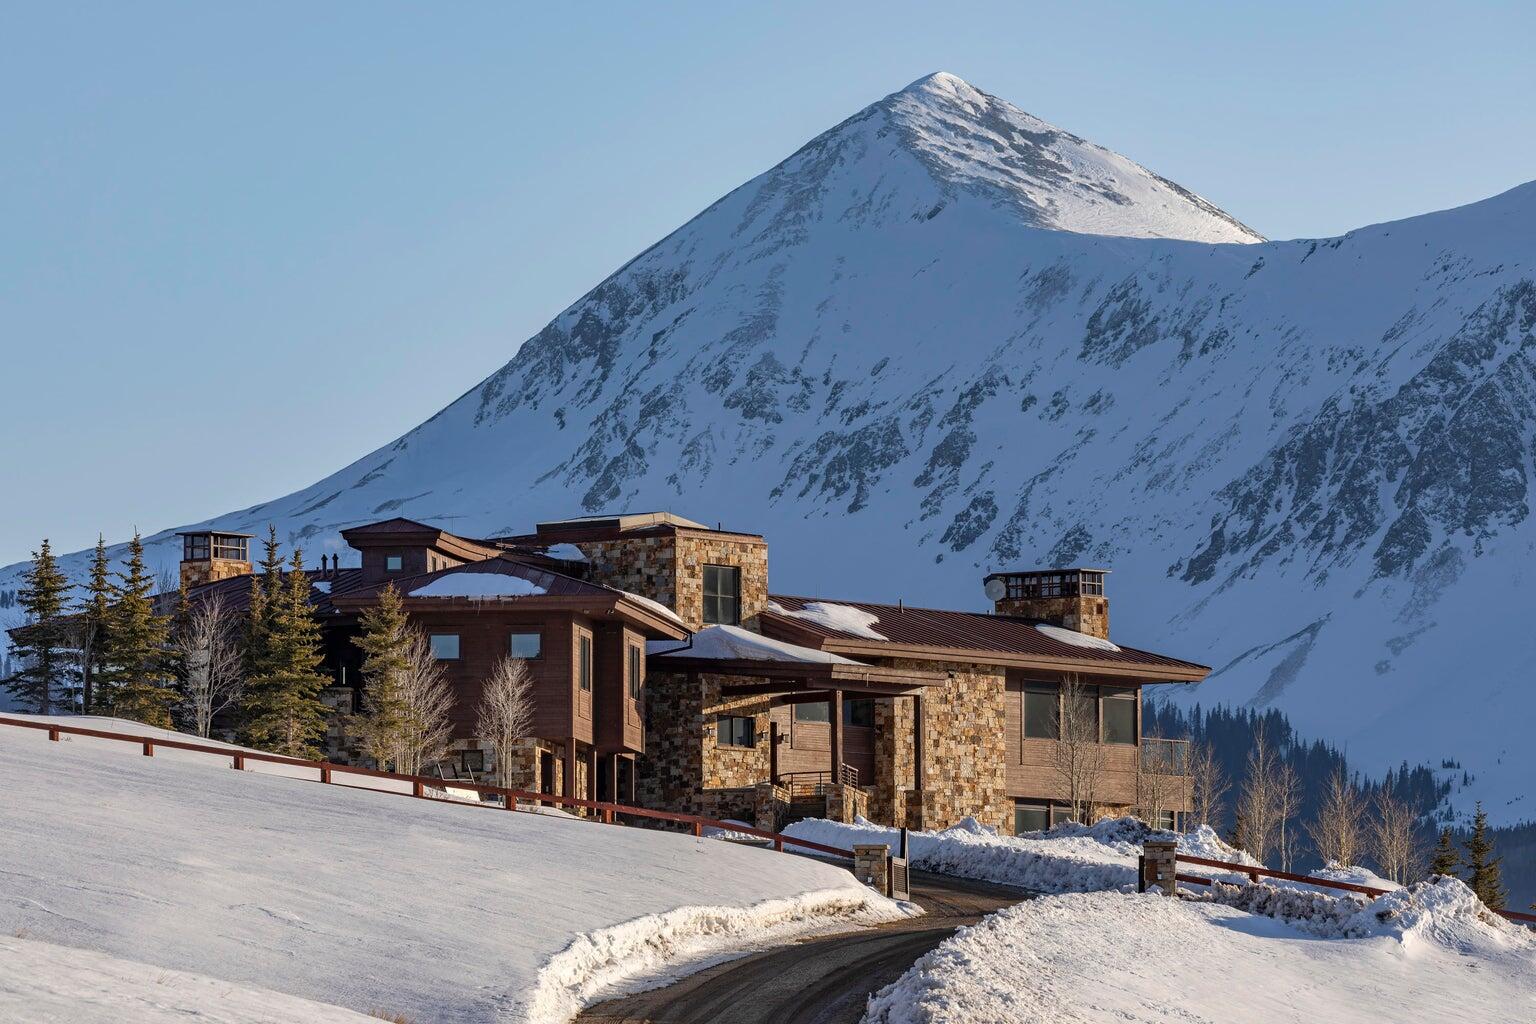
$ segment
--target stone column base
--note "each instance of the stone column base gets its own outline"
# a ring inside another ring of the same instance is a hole
[[[826,788],[826,819],[846,823],[853,823],[856,817],[867,817],[869,795],[857,787],[848,785],[833,785]]]
[[[754,790],[754,826],[761,830],[777,832],[781,828],[787,814],[789,802],[789,793],[788,788],[770,783],[759,783]]]

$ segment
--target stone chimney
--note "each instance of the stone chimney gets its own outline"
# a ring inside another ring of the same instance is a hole
[[[1090,568],[1068,568],[992,574],[985,578],[985,593],[993,601],[996,614],[1035,619],[1105,640],[1109,639],[1109,617],[1104,578],[1110,570]]]
[[[205,531],[180,533],[184,543],[183,556],[180,566],[181,583],[189,588],[233,577],[252,574],[254,568],[249,555],[249,543],[252,535],[246,534]]]

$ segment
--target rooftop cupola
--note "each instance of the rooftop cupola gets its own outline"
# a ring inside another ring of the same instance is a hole
[[[179,534],[183,540],[183,555],[180,565],[180,577],[184,586],[193,587],[233,577],[252,574],[253,568],[249,554],[250,534],[207,531],[192,531]]]
[[[1019,572],[993,573],[985,577],[985,594],[993,602],[996,614],[1036,619],[1103,639],[1109,639],[1108,601],[1105,592],[1105,577],[1110,570],[1099,568],[1062,568]]]

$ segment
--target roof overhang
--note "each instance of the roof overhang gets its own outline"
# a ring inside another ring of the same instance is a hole
[[[532,615],[559,613],[579,615],[594,619],[619,619],[653,639],[685,640],[689,634],[687,627],[615,592],[611,594],[563,596],[532,595],[503,598],[433,597],[412,597],[408,593],[401,596],[402,604],[408,613],[467,612],[475,614],[524,613]],[[338,609],[356,612],[375,605],[377,598],[367,595],[340,594],[332,596],[332,602]]]
[[[722,692],[735,695],[790,693],[807,690],[817,691],[832,689],[883,696],[911,695],[946,682],[948,673],[871,665],[822,664],[739,659],[705,659],[680,657],[669,660],[665,654],[651,656],[651,665],[662,670],[734,676],[755,681],[723,685]]]

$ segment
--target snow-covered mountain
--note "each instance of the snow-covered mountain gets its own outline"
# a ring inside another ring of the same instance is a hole
[[[508,364],[406,436],[300,492],[214,521],[253,533],[271,522],[312,551],[336,547],[340,528],[390,514],[408,515],[476,536],[525,529],[539,518],[602,510],[665,508],[769,535],[776,590],[984,608],[979,577],[990,570],[1081,562],[1110,565],[1115,637],[1217,666],[1207,683],[1175,699],[1282,707],[1305,734],[1338,741],[1365,768],[1456,759],[1475,777],[1455,799],[1484,798],[1498,821],[1536,817],[1523,792],[1536,765],[1527,575],[1536,565],[1536,526],[1529,517],[1536,417],[1536,184],[1466,207],[1314,241],[1267,242],[1205,200],[1113,153],[1064,133],[948,75],[933,75],[867,108],[720,200],[601,283],[520,348]],[[169,530],[151,548],[164,565],[178,556]]]

